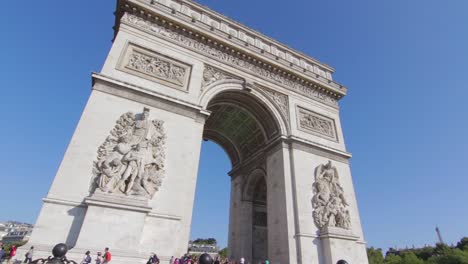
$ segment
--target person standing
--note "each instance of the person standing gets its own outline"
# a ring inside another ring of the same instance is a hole
[[[171,256],[170,261],[169,259],[169,264],[174,264],[174,256]]]
[[[25,253],[25,258],[24,263],[29,263],[31,262],[33,257],[34,248],[32,245],[26,254]]]
[[[85,254],[85,255],[81,263],[82,264],[90,264],[92,260],[91,256],[90,255],[90,251],[86,251]]]
[[[98,251],[97,256],[95,260],[95,263],[98,264],[102,264],[103,261],[102,254],[103,253],[99,252]]]
[[[104,255],[103,260],[103,264],[109,263],[111,260],[112,255],[111,254],[108,247],[107,248],[106,246]]]
[[[5,247],[1,246],[0,251],[0,263],[1,263],[3,258],[5,254],[4,248]]]
[[[7,263],[10,264],[12,259],[13,259],[14,256],[16,256],[16,252],[17,248],[15,245],[12,245],[10,250],[9,257]]]

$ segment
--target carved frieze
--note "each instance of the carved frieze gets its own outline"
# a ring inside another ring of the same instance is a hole
[[[203,73],[202,90],[204,89],[213,83],[220,80],[232,79],[235,80],[241,80],[241,78],[235,76],[218,69],[212,66],[205,64],[204,72]]]
[[[318,228],[329,227],[337,227],[345,229],[350,229],[350,216],[347,202],[344,196],[344,191],[339,182],[339,176],[336,167],[332,166],[331,160],[328,163],[319,165],[315,170],[315,181],[312,186],[314,195],[312,199],[313,213],[314,221]]]
[[[149,108],[144,108],[142,113],[136,115],[131,112],[127,112],[120,117],[104,142],[98,149],[98,155],[93,164],[93,180],[91,184],[91,192],[98,191],[111,194],[122,194],[152,198],[161,185],[165,172],[165,148],[166,134],[163,126],[165,122],[158,120],[149,120]]]
[[[297,106],[298,125],[299,129],[307,132],[321,136],[338,142],[336,131],[335,121],[332,119],[319,114],[309,110]]]
[[[191,71],[191,66],[167,57],[158,53],[132,44],[129,44],[118,66],[118,69],[168,86],[178,89],[186,91],[188,86],[189,79]]]
[[[288,122],[289,120],[289,103],[288,96],[276,91],[270,89],[264,88],[261,89],[266,92],[266,93],[275,103],[279,108],[281,113],[285,118]]]
[[[255,75],[268,81],[274,82],[286,88],[294,91],[300,94],[334,107],[338,105],[337,99],[319,90],[317,85],[309,85],[305,84],[304,80],[300,80],[292,78],[286,74],[276,72],[272,69],[250,60],[244,56],[242,56],[227,47],[214,46],[214,44],[205,43],[194,36],[180,30],[169,28],[158,23],[147,20],[133,14],[125,13],[121,20],[122,23],[137,27],[142,30],[161,37],[193,50],[207,56],[228,64],[239,69]]]

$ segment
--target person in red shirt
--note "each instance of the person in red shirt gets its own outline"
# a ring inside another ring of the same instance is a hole
[[[12,245],[10,251],[8,261],[7,263],[10,264],[11,262],[11,261],[16,254],[16,251],[17,249],[15,245]]]
[[[105,251],[103,258],[103,264],[109,263],[111,260],[111,253],[109,251],[109,247],[108,249],[106,246]]]

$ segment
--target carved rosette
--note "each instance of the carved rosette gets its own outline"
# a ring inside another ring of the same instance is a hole
[[[240,80],[240,78],[234,76],[216,68],[209,65],[205,64],[204,72],[203,73],[202,90],[203,90],[210,85],[218,81],[222,80],[226,80],[230,79],[235,80]]]
[[[91,193],[98,191],[111,194],[120,194],[152,198],[162,184],[162,180],[165,174],[165,150],[166,134],[164,130],[163,121],[157,120],[148,120],[149,108],[144,108],[142,113],[138,114],[128,112],[122,115],[117,121],[110,134],[98,149],[97,159],[93,162],[93,180],[91,184]]]
[[[336,167],[332,166],[331,161],[326,164],[322,164],[317,167],[315,171],[315,181],[313,185],[313,191],[314,195],[312,199],[312,205],[314,209],[313,214],[314,222],[319,228],[330,227],[337,227],[345,229],[350,229],[350,216],[348,208],[347,210],[348,205],[344,196],[344,192],[339,182],[338,173]]]

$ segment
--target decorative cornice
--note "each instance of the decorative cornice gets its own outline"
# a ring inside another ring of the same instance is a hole
[[[231,44],[244,46],[249,50],[260,54],[264,57],[276,60],[278,63],[291,68],[299,72],[322,81],[327,81],[339,88],[342,86],[332,81],[333,68],[303,53],[290,48],[283,44],[229,18],[193,1],[185,0],[119,0],[117,14],[119,15],[119,7],[127,3],[158,10],[173,18],[188,22],[194,27],[203,31],[208,31],[217,36],[221,37]],[[119,21],[116,21],[117,27]]]
[[[143,17],[141,17],[145,14],[143,10],[138,16],[134,14],[125,13],[121,19],[121,23],[134,27],[146,32],[178,44],[199,53],[227,64],[245,72],[275,83],[300,94],[336,108],[338,107],[337,101],[346,93],[330,87],[325,87],[278,68],[270,64],[253,57],[245,54],[234,48],[224,45],[192,31],[175,24],[157,16],[147,14]]]

